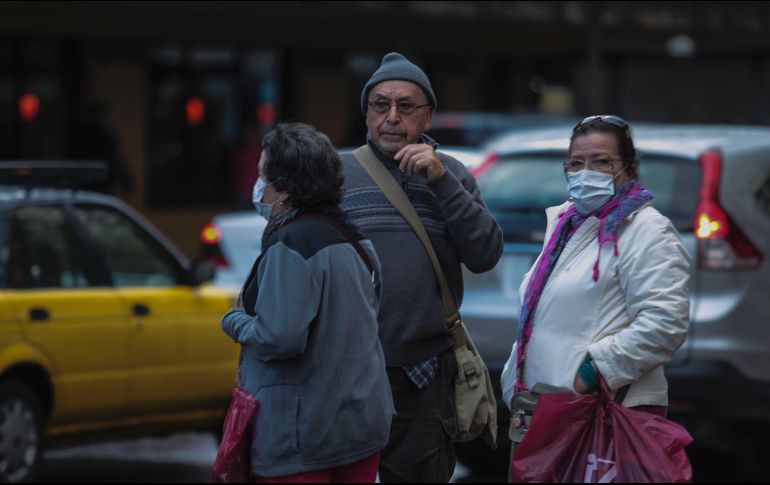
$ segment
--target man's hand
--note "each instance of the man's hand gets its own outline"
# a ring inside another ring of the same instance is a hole
[[[439,159],[433,148],[427,144],[410,144],[402,148],[394,157],[395,161],[399,163],[399,169],[403,172],[409,174],[415,173],[424,177],[431,183],[444,175],[447,169]]]

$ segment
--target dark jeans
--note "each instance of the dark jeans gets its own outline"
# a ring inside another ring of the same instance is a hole
[[[448,482],[454,472],[455,458],[453,439],[457,433],[454,399],[454,382],[458,367],[452,349],[439,355],[439,370],[429,385],[421,390],[414,385],[401,367],[387,369],[397,414],[392,422],[389,445],[382,451],[379,473],[381,482]]]

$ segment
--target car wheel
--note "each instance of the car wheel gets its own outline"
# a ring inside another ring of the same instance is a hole
[[[25,385],[17,381],[8,381],[0,383],[0,479],[4,482],[24,482],[33,481],[40,463],[42,454],[42,415],[38,399],[34,393]]]

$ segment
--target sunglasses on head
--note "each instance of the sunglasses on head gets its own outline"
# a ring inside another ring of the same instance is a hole
[[[576,124],[572,131],[574,132],[581,126],[598,120],[598,121],[623,129],[628,129],[628,123],[623,119],[617,116],[613,115],[594,115],[585,118]]]

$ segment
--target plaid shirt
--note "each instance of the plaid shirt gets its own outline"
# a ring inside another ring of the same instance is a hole
[[[425,388],[434,379],[439,367],[438,357],[433,357],[415,366],[407,366],[403,367],[409,378],[417,387],[419,389]]]

